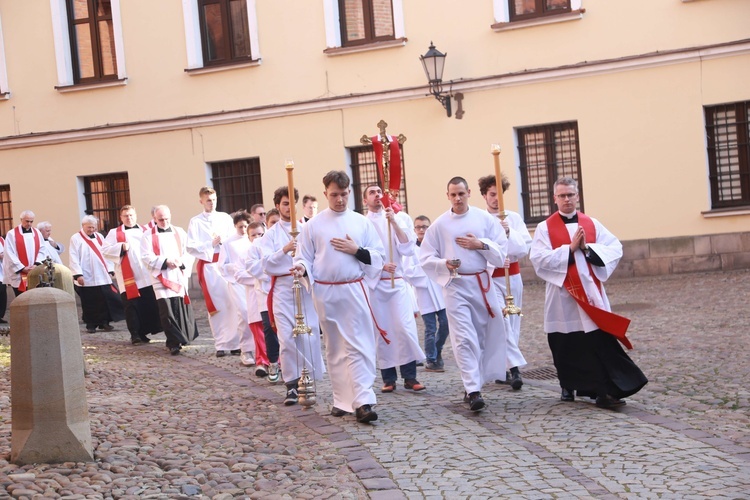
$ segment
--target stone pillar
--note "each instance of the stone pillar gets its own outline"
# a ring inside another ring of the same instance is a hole
[[[92,441],[83,371],[83,355],[75,301],[69,294],[56,288],[31,289],[16,298],[10,306],[11,331],[11,399],[12,413],[11,462],[18,464],[76,462],[93,461]]]

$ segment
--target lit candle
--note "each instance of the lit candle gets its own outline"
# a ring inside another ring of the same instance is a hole
[[[295,235],[297,231],[296,208],[295,204],[293,176],[294,164],[294,160],[285,160],[285,167],[287,171],[288,187],[288,194],[290,206],[291,234]]]
[[[498,194],[498,208],[499,212],[504,212],[504,204],[502,186],[502,177],[499,157],[501,150],[500,146],[497,144],[491,144],[491,152],[494,158],[494,162],[496,182],[496,187]]]

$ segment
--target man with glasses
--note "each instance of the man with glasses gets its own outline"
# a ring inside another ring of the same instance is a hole
[[[262,204],[256,204],[251,207],[250,212],[253,222],[258,222],[266,226],[266,220],[265,222],[266,214],[266,210]]]
[[[431,223],[428,217],[421,215],[415,218],[414,229],[416,236],[416,246],[413,256],[404,259],[404,278],[413,286],[419,310],[424,323],[424,349],[426,358],[425,371],[432,372],[444,372],[444,363],[442,357],[442,350],[449,334],[449,328],[445,308],[445,304],[440,286],[428,278],[419,264],[419,253],[425,234]]]
[[[537,226],[531,246],[530,258],[538,276],[546,282],[545,320],[544,325],[562,391],[561,401],[574,402],[576,394],[596,398],[596,405],[601,408],[614,409],[625,404],[623,398],[636,393],[647,383],[646,377],[618,344],[618,340],[628,347],[632,348],[624,333],[630,321],[613,313],[602,283],[612,275],[622,255],[622,246],[618,239],[598,221],[585,215],[576,209],[579,198],[577,181],[570,177],[562,177],[554,183],[554,201],[559,210]]]
[[[5,283],[10,284],[16,296],[27,290],[27,276],[29,272],[49,255],[44,240],[43,236],[39,230],[32,227],[36,215],[28,209],[20,213],[21,223],[6,234],[5,255],[3,259]]]

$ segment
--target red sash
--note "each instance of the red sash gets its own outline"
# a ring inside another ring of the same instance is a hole
[[[207,311],[211,316],[219,312],[215,306],[210,295],[206,281],[204,276],[206,264],[209,264],[218,262],[219,254],[214,252],[213,259],[210,263],[199,258],[197,265],[197,271],[200,286],[205,299]]]
[[[141,297],[140,295],[129,258],[128,252],[125,252],[121,261],[121,270],[127,299],[130,300]],[[124,225],[119,225],[116,231],[117,242],[122,243],[127,242],[124,227]]]
[[[24,269],[30,265],[26,249],[25,241],[20,226],[16,226],[15,231],[16,248],[20,262],[24,265]],[[35,249],[32,263],[36,262],[41,246],[41,239],[39,231],[32,228],[32,233],[34,236],[34,243]],[[26,291],[27,287],[27,279],[28,272],[22,269],[21,274],[21,282],[19,286],[19,291]]]
[[[368,295],[365,288],[364,281],[363,283],[364,278],[360,278],[352,281],[336,282],[321,281],[315,280],[315,284],[330,285],[342,285],[354,283],[359,283],[366,300],[366,302],[370,311],[373,322],[376,328],[387,345],[392,342],[387,338],[387,332],[379,326],[376,319],[370,303]]]
[[[106,273],[109,274],[109,270],[108,269],[105,261],[99,249],[103,243],[103,239],[99,233],[94,233],[97,241],[99,245],[98,247],[93,243],[92,238],[88,237],[82,230],[78,233],[99,259],[104,268]],[[113,292],[119,295],[119,293],[113,284],[109,284]]]
[[[475,273],[470,273],[466,274],[462,273],[458,273],[462,276],[476,276],[477,281],[482,292],[483,297],[486,308],[491,318],[495,318],[495,314],[490,305],[487,298],[487,294],[492,286],[492,280],[488,278],[488,284],[486,289],[483,285],[481,275],[484,274],[490,275],[486,270]]]
[[[164,287],[171,290],[176,293],[180,294],[183,290],[183,285],[167,280],[161,273],[156,277]],[[160,256],[160,245],[156,225],[151,229],[152,249],[156,256]],[[178,251],[181,258],[182,255],[182,248],[179,233],[175,230],[173,230],[177,245]],[[190,304],[190,300],[188,294],[184,290],[183,298],[184,304]]]
[[[269,292],[267,296],[267,308],[269,316],[269,320],[271,327],[275,330],[276,328],[273,310],[273,298],[276,280],[282,276],[293,276],[290,274],[284,274],[286,275],[277,276],[275,275],[271,276],[271,280],[270,285]]]
[[[519,262],[511,262],[509,268],[509,276],[520,274],[520,266]],[[493,271],[492,278],[505,277],[505,268],[497,268]]]
[[[598,308],[590,303],[582,284],[575,261],[568,268],[564,287],[597,326],[603,331],[614,336],[628,349],[633,349],[632,345],[625,335],[630,323],[629,319],[606,310]],[[570,236],[560,215],[556,212],[546,220],[552,248],[558,248],[563,245],[571,243]],[[578,223],[585,231],[587,243],[596,243],[595,227],[591,218],[578,211]],[[594,274],[591,264],[587,262],[590,274],[601,294],[601,284]]]

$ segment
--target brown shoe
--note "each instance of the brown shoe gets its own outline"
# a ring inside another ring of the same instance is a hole
[[[404,381],[404,387],[411,390],[416,391],[414,392],[425,390],[426,388],[425,386],[420,383],[415,379],[409,379]]]
[[[388,383],[384,383],[383,387],[381,388],[381,392],[384,393],[390,393],[395,391],[396,387],[396,386],[395,382],[386,382]]]

